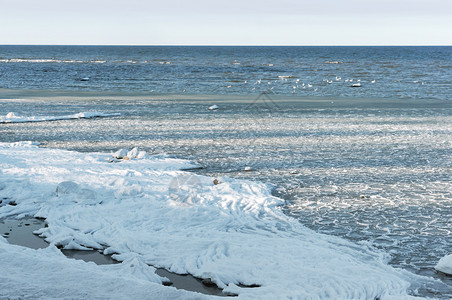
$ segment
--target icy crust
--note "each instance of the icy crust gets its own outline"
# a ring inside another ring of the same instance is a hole
[[[450,275],[452,275],[452,254],[450,254],[440,259],[438,263],[435,267],[436,270],[444,273]]]
[[[148,266],[137,256],[131,258],[121,264],[99,266],[93,263],[87,263],[79,260],[67,259],[56,247],[51,245],[45,249],[36,250],[8,244],[6,239],[0,236],[0,259],[1,263],[0,276],[0,299],[7,299],[148,299],[208,299],[202,295],[162,286],[158,277],[155,273],[155,268]]]
[[[194,167],[193,163],[161,156],[109,162],[111,154],[95,153],[90,154],[39,148],[28,143],[0,144],[0,197],[14,202],[18,205],[4,205],[0,207],[0,217],[32,215],[45,218],[49,226],[38,231],[52,245],[72,249],[99,249],[128,265],[130,273],[142,273],[143,264],[130,264],[131,259],[178,273],[190,273],[198,277],[210,279],[226,292],[239,295],[241,299],[280,299],[289,298],[312,299],[396,299],[411,298],[407,293],[413,275],[386,265],[387,257],[341,239],[314,233],[280,211],[282,200],[272,196],[263,184],[225,178],[214,184],[212,178],[190,174],[179,170]],[[0,260],[7,260],[12,272],[20,273],[16,266],[23,257],[14,253],[26,253],[38,261],[48,255],[3,244],[1,248]],[[69,273],[78,268],[75,263],[58,259],[57,263]],[[49,289],[45,280],[35,285],[36,290]],[[114,270],[105,268],[106,276],[121,276]],[[148,281],[157,283],[160,279],[147,272]],[[6,295],[15,289],[6,285],[1,290]],[[261,286],[253,288],[238,287],[240,284]]]
[[[5,116],[0,116],[0,123],[16,123],[37,122],[54,121],[58,120],[81,119],[85,119],[101,117],[106,117],[119,116],[119,113],[114,113],[92,112],[81,112],[76,114],[59,116],[32,116],[28,117],[22,116],[16,116],[15,113],[10,112]]]

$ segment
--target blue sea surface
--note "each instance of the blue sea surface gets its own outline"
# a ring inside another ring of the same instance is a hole
[[[138,91],[161,94],[258,94],[263,91],[284,95],[313,96],[415,98],[450,100],[452,80],[452,47],[443,46],[413,47],[320,47],[198,46],[0,46],[0,88],[21,89],[114,91]]]

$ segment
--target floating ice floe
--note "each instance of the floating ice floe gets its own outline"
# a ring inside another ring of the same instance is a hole
[[[0,261],[5,272],[0,272],[0,296],[13,298],[26,294],[57,298],[65,294],[69,298],[78,298],[84,292],[84,297],[96,298],[100,295],[115,299],[128,298],[152,299],[185,298],[214,298],[188,292],[176,292],[174,288],[157,285],[165,279],[155,275],[153,266],[162,267],[179,274],[188,273],[216,284],[226,293],[237,294],[239,299],[407,299],[410,285],[417,277],[409,272],[392,268],[385,263],[390,260],[387,255],[336,237],[315,233],[282,212],[283,200],[273,196],[266,184],[220,177],[217,185],[212,178],[181,171],[196,166],[191,162],[162,155],[128,160],[113,164],[106,161],[112,155],[107,153],[81,153],[55,149],[39,148],[29,143],[0,144],[0,198],[10,198],[17,204],[0,206],[0,218],[30,216],[45,218],[48,227],[36,231],[51,244],[47,249],[36,250],[10,245],[0,237]],[[118,260],[120,265],[102,266],[65,259],[54,246],[75,249],[98,249]],[[112,287],[113,282],[123,288]],[[244,289],[243,285],[257,287]]]
[[[450,255],[448,255],[440,259],[438,263],[435,267],[436,270],[449,275],[452,275],[452,254]]]
[[[101,117],[106,117],[119,116],[119,113],[114,113],[92,112],[83,112],[71,115],[55,116],[31,116],[27,117],[23,116],[17,116],[14,112],[10,112],[5,116],[0,116],[0,123],[17,123],[36,122],[53,121],[60,120],[81,119],[85,119]]]
[[[220,107],[217,105],[213,105],[209,107],[208,110],[216,110]]]

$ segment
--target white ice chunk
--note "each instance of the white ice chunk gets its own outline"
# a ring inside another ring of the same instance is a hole
[[[83,188],[75,182],[69,181],[65,181],[58,184],[56,189],[56,193],[57,197],[61,197],[71,195],[70,199],[78,203],[87,204],[94,204],[98,203],[96,192],[92,190],[87,188]]]
[[[143,191],[143,189],[140,185],[134,184],[130,185],[124,185],[118,188],[120,189],[115,193],[116,198],[128,197],[141,195]]]
[[[148,159],[149,157],[149,156],[146,151],[139,151],[136,157],[138,159]]]
[[[70,194],[74,194],[78,192],[80,188],[78,184],[74,182],[70,181],[63,181],[57,185],[56,191],[56,195],[59,197],[61,196]]]
[[[216,110],[220,107],[217,105],[213,105],[209,107],[208,110]]]
[[[115,158],[120,159],[124,159],[122,158],[127,157],[128,153],[128,150],[124,149],[119,149],[119,150],[115,152],[112,156]]]
[[[117,271],[121,273],[124,278],[132,278],[156,283],[160,284],[164,282],[170,281],[165,278],[161,277],[155,273],[156,269],[153,267],[146,264],[140,256],[136,254],[130,253],[129,257],[120,264],[113,266]]]
[[[136,158],[139,152],[137,147],[134,148],[128,152],[126,156],[131,159],[134,158]]]
[[[148,159],[149,157],[149,155],[144,151],[138,151],[140,150],[136,147],[135,147],[130,151],[126,149],[120,149],[113,154],[113,158],[120,159]]]
[[[83,189],[80,189],[77,195],[77,199],[76,202],[82,204],[97,204],[100,202],[97,198],[97,195],[95,191],[90,189],[85,188],[81,188]]]
[[[439,261],[435,267],[436,270],[442,272],[446,274],[452,275],[452,254],[450,254],[440,259]]]
[[[91,250],[91,248],[84,247],[72,240],[67,244],[65,245],[63,249],[68,250]]]

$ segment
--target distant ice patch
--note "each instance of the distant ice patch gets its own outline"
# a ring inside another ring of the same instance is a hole
[[[17,116],[14,112],[10,112],[4,116],[0,116],[0,123],[16,123],[35,122],[54,121],[58,120],[81,119],[85,119],[101,117],[106,117],[119,116],[119,113],[114,113],[92,112],[81,112],[76,114],[59,116]]]

